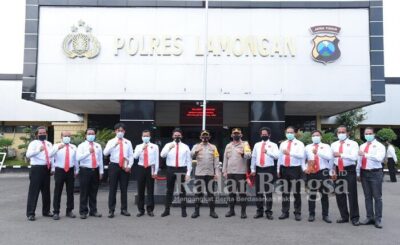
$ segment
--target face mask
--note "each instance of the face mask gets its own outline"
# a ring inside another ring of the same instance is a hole
[[[369,142],[370,142],[374,140],[375,136],[376,135],[364,135],[364,136],[368,143]]]
[[[62,137],[64,138],[62,139],[64,144],[69,144],[71,140],[71,138],[67,136],[66,137]]]
[[[47,139],[47,135],[39,135],[38,138],[40,141],[45,141]]]
[[[93,142],[95,139],[95,135],[87,135],[86,139],[88,140],[86,141]]]
[[[234,135],[233,138],[235,141],[239,141],[241,138],[241,136],[239,135]]]
[[[208,142],[210,138],[208,137],[202,137],[202,141],[204,142]]]
[[[124,136],[124,132],[117,132],[116,136],[118,137],[116,138],[122,139]]]
[[[288,140],[293,140],[295,137],[293,133],[288,133],[287,132],[286,137]]]
[[[176,143],[179,143],[181,141],[181,137],[176,137],[175,140]]]
[[[150,137],[142,137],[142,141],[146,144],[150,142]]]
[[[319,144],[321,141],[321,137],[319,136],[313,136],[312,138],[312,142],[315,144]]]
[[[268,141],[269,140],[269,136],[261,136],[262,141]]]
[[[347,138],[347,134],[344,133],[340,133],[337,135],[339,140],[342,141],[343,141]]]

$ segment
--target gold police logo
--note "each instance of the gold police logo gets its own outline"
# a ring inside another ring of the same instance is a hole
[[[89,59],[94,58],[99,54],[101,46],[98,40],[91,34],[92,28],[85,23],[83,20],[78,21],[78,26],[73,25],[71,28],[71,33],[64,38],[63,45],[63,50],[66,56],[72,59],[78,57],[80,58],[85,57]]]
[[[330,63],[336,61],[340,57],[341,53],[338,44],[340,40],[336,37],[340,32],[341,28],[335,26],[326,25],[322,26],[315,26],[310,28],[313,35],[315,35],[312,41],[313,41],[312,58],[317,62],[325,64]]]

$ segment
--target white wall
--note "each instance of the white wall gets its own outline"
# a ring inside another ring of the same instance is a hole
[[[399,47],[400,41],[400,30],[399,32],[400,16],[399,12],[400,10],[400,1],[396,0],[384,0],[383,2],[384,6],[383,10],[384,18],[384,33],[385,65],[385,77],[400,77],[400,51]]]

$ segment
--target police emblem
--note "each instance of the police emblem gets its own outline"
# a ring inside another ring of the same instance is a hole
[[[78,27],[74,25],[71,28],[71,33],[64,38],[63,45],[63,50],[65,54],[68,58],[74,58],[78,57],[80,58],[85,57],[89,59],[94,58],[99,54],[100,50],[100,44],[98,40],[91,34],[92,28],[83,21],[81,19],[78,23]]]
[[[310,28],[313,35],[315,35],[312,41],[313,41],[312,58],[317,62],[325,64],[330,63],[336,61],[340,57],[341,53],[338,44],[340,40],[337,37],[341,29],[340,27],[325,25],[323,26],[315,26]]]

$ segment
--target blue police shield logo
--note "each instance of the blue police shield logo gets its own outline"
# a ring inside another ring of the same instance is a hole
[[[312,33],[316,35],[313,40],[312,58],[317,62],[325,64],[333,62],[337,60],[341,56],[341,52],[339,48],[338,44],[340,40],[336,36],[340,31],[340,27],[330,26],[316,26],[311,28]]]

